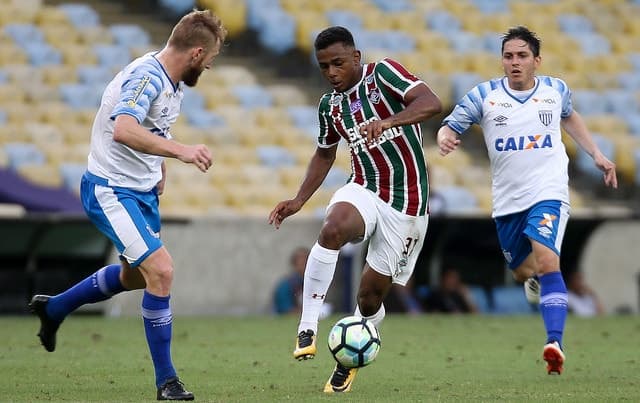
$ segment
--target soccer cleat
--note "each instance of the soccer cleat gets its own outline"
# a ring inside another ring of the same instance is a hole
[[[325,385],[324,390],[325,393],[339,393],[350,392],[353,381],[357,372],[357,368],[347,368],[337,363],[336,366],[331,376]]]
[[[40,319],[41,324],[40,329],[37,335],[40,339],[41,343],[48,352],[54,352],[56,345],[56,333],[61,323],[53,320],[47,315],[46,308],[51,296],[43,295],[35,295],[32,299],[28,306],[31,312],[37,315]]]
[[[184,384],[176,376],[167,380],[163,385],[158,388],[157,393],[157,400],[176,400],[189,401],[194,400],[194,394],[184,389]]]
[[[565,360],[565,356],[558,342],[556,341],[547,343],[544,347],[543,352],[543,358],[547,363],[547,371],[549,375],[555,373],[559,375],[563,372],[563,364]]]
[[[536,305],[540,303],[540,285],[538,279],[535,277],[531,277],[525,281],[523,285],[524,287],[525,294],[527,301],[531,304],[536,304]]]
[[[305,331],[301,331],[297,336],[296,341],[296,346],[292,356],[298,360],[302,360],[313,359],[317,351],[316,344],[316,337],[313,330],[309,329]]]

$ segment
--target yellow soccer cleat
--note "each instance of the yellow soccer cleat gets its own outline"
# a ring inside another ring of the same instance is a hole
[[[339,393],[350,392],[352,384],[357,372],[358,368],[347,368],[337,363],[336,366],[331,376],[325,385],[324,390],[325,393]]]
[[[298,360],[302,360],[313,359],[317,351],[316,344],[316,337],[313,330],[309,329],[299,333],[296,338],[296,344],[295,349],[293,353],[294,358]]]

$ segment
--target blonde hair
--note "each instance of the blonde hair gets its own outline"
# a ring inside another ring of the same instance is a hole
[[[179,50],[187,50],[194,47],[201,47],[208,49],[219,44],[223,44],[227,34],[226,28],[222,25],[222,21],[209,10],[194,10],[183,16],[180,20],[174,27],[168,41],[168,45]]]

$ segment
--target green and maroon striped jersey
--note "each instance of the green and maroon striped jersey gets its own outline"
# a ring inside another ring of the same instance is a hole
[[[388,57],[376,63],[370,63],[363,66],[363,77],[357,85],[343,93],[334,91],[323,96],[319,104],[320,133],[318,139],[318,146],[323,147],[335,146],[343,137],[347,142],[351,156],[352,173],[349,181],[362,185],[376,194],[395,209],[405,214],[415,216],[423,215],[427,212],[428,187],[427,168],[422,146],[422,132],[419,124],[407,125],[386,130],[375,145],[369,146],[366,141],[366,137],[359,134],[359,127],[367,122],[378,119],[382,120],[406,108],[405,96],[410,89],[423,82],[398,63]]]

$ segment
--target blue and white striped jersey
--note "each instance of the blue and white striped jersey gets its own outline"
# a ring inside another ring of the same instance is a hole
[[[107,180],[110,186],[124,187],[139,191],[149,191],[162,179],[161,166],[164,157],[139,152],[113,140],[114,121],[117,115],[126,114],[133,116],[145,128],[156,135],[171,139],[170,126],[177,120],[183,96],[182,83],[173,84],[160,62],[154,57],[154,53],[149,53],[135,60],[118,73],[105,89],[92,129],[91,146],[88,162],[88,171]]]
[[[501,216],[525,210],[537,202],[544,200],[558,200],[569,203],[568,179],[568,158],[561,136],[560,120],[573,112],[570,89],[561,79],[538,75],[533,89],[528,91],[515,91],[509,88],[506,76],[478,84],[460,100],[450,115],[443,122],[460,135],[474,123],[479,124],[482,129],[490,160],[492,176],[493,217]]]

